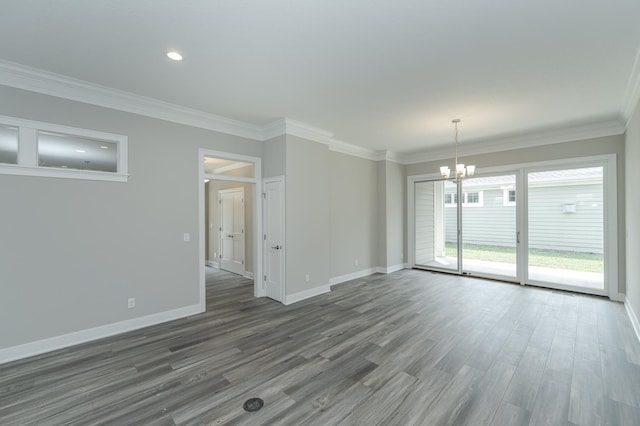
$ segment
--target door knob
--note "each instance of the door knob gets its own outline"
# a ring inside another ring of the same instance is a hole
[[[281,247],[278,245],[274,246],[271,247],[271,248],[276,250],[280,250]]]

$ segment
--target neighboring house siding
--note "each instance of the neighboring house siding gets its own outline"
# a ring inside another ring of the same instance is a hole
[[[529,188],[529,231],[530,247],[536,249],[571,251],[603,254],[603,194],[601,184],[545,186]],[[502,189],[474,189],[473,191],[483,190],[484,207],[463,207],[463,243],[515,247],[515,206],[504,206]],[[446,227],[446,242],[456,242],[456,207],[447,207],[445,211]],[[575,212],[569,213],[563,211],[564,204],[575,205]]]
[[[578,185],[559,187],[540,187],[530,189],[529,216],[529,235],[530,243],[533,248],[584,252],[603,254],[603,202],[602,185]],[[563,204],[575,204],[575,213],[562,213]]]
[[[416,185],[415,196],[415,231],[416,235],[415,242],[416,264],[425,264],[433,260],[435,255],[434,210],[433,183],[429,182],[421,182]]]
[[[462,226],[463,243],[470,244],[479,244],[510,247],[515,247],[516,239],[516,227],[515,206],[503,206],[503,193],[501,189],[474,189],[470,192],[483,191],[483,206],[463,206]],[[446,242],[456,242],[456,207],[446,207],[445,211],[446,221]]]

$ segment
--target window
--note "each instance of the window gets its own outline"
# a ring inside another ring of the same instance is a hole
[[[0,116],[0,173],[6,174],[99,180],[126,182],[128,178],[127,159],[127,137],[118,135],[13,118]]]
[[[471,192],[463,192],[463,206],[478,207],[483,207],[483,191],[475,191]],[[457,193],[444,193],[444,201],[445,207],[455,207],[457,204]]]
[[[463,192],[463,206],[468,207],[483,207],[483,191],[475,191],[471,192]]]
[[[503,192],[503,205],[506,206],[515,206],[516,204],[516,191],[513,189],[504,189]]]
[[[450,207],[456,206],[457,204],[457,194],[455,193],[446,193],[445,195],[444,193],[445,201],[445,206]]]

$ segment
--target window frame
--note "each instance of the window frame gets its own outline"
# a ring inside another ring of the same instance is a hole
[[[0,116],[0,124],[18,128],[18,157],[17,164],[5,163],[0,163],[0,174],[47,177],[92,180],[122,182],[128,182],[128,136],[121,135],[34,121],[4,116]],[[71,169],[73,168],[60,168],[38,165],[38,132],[48,132],[75,137],[90,139],[110,143],[115,143],[117,147],[117,172]]]
[[[515,194],[516,190],[514,189],[503,189],[503,206],[516,206],[516,201],[510,201],[510,192],[513,192],[515,197]]]

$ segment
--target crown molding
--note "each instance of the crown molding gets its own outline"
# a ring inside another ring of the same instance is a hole
[[[622,116],[625,123],[625,128],[627,127],[640,101],[640,48],[636,55],[632,70],[630,74],[625,93],[622,109]]]
[[[357,157],[369,160],[377,161],[378,157],[377,152],[369,149],[364,148],[359,146],[335,139],[332,139],[329,144],[329,150]]]
[[[262,130],[259,126],[196,110],[96,84],[0,59],[0,84],[7,86],[118,110],[219,132],[256,140],[262,140]]]
[[[283,120],[285,124],[284,130],[287,135],[291,135],[310,140],[329,145],[331,144],[333,133],[306,124],[289,118],[284,118]]]
[[[168,121],[260,141],[287,134],[329,145],[329,150],[375,161],[385,160],[405,164],[410,164],[451,158],[451,150],[449,146],[412,153],[396,153],[392,151],[376,151],[336,139],[333,133],[289,118],[282,118],[262,126],[236,120],[119,90],[0,59],[0,85],[21,89]],[[514,137],[478,140],[464,144],[464,155],[472,155],[613,135],[624,133],[625,127],[617,119],[592,124],[561,129],[542,131]],[[640,53],[639,49],[627,86],[622,117],[627,125],[640,101]]]
[[[475,155],[554,144],[607,136],[623,134],[625,130],[625,126],[616,120],[611,120],[579,126],[535,132],[514,137],[506,137],[498,139],[484,139],[462,144],[462,158],[472,155]],[[402,164],[411,164],[448,159],[452,158],[453,146],[448,146],[414,153],[399,153]]]

